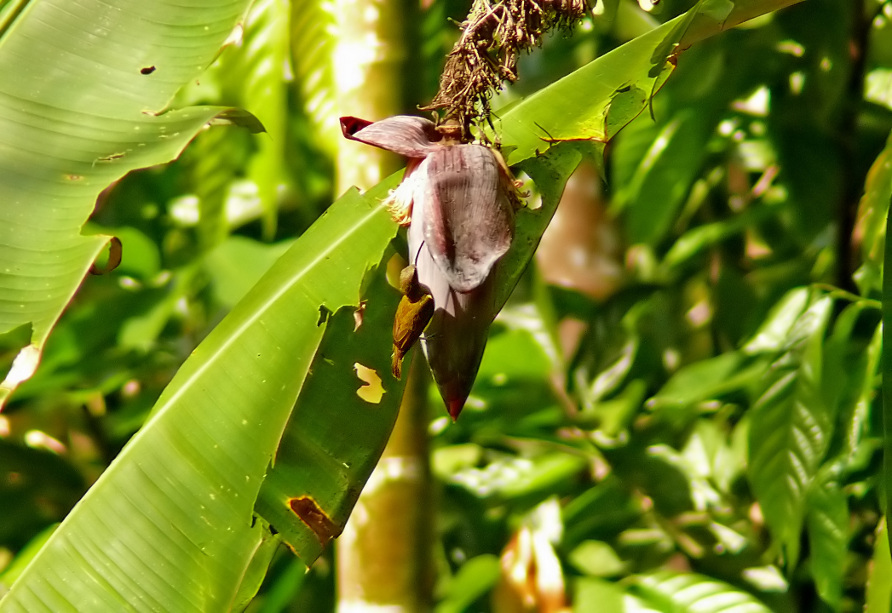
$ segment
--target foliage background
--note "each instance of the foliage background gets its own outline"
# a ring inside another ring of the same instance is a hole
[[[892,189],[889,160],[892,122],[892,9],[886,2],[812,0],[699,43],[679,56],[677,69],[644,113],[610,142],[602,166],[594,156],[571,179],[551,231],[495,326],[471,401],[457,424],[449,424],[435,391],[428,393],[432,472],[436,480],[436,610],[557,610],[565,600],[574,610],[753,611],[888,610],[890,570],[878,531],[882,514],[882,419],[878,393],[884,222]],[[142,424],[180,364],[338,194],[333,173],[340,142],[332,118],[342,113],[332,95],[333,5],[323,2],[269,0],[254,4],[241,44],[225,50],[214,67],[177,94],[176,107],[205,104],[246,108],[264,122],[268,135],[232,128],[203,131],[175,163],[131,173],[101,195],[88,230],[121,237],[126,256],[115,273],[88,278],[53,331],[37,374],[16,392],[1,417],[3,583],[8,587],[53,525],[62,519]],[[694,5],[680,0],[665,0],[648,12],[625,0],[606,3],[571,36],[555,36],[521,63],[521,80],[492,105],[505,107]],[[330,610],[336,606],[331,551],[305,575],[303,565],[283,548],[276,555],[251,610]],[[442,59],[468,6],[440,0],[419,8],[410,25],[421,43],[413,104],[432,98]]]

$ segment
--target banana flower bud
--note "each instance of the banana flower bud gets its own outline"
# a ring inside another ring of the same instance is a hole
[[[434,312],[422,338],[423,347],[436,383],[450,415],[456,420],[466,401],[481,363],[489,327],[497,312],[495,301],[498,261],[509,249],[514,233],[514,207],[518,200],[513,179],[499,153],[484,145],[464,144],[439,132],[433,122],[420,117],[396,116],[373,123],[351,117],[341,118],[342,130],[346,138],[392,151],[409,158],[403,181],[385,201],[396,222],[408,226],[409,259],[414,262],[418,282],[433,298]]]

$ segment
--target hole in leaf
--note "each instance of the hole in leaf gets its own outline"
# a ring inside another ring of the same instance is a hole
[[[354,365],[358,378],[366,384],[357,389],[356,393],[364,401],[374,404],[379,404],[385,391],[383,388],[381,379],[375,370],[367,367],[357,362]]]
[[[364,316],[367,305],[367,301],[363,300],[360,303],[358,308],[354,312],[354,332],[358,331],[363,324]]]
[[[317,326],[320,326],[326,323],[332,315],[332,311],[324,305],[319,305],[319,318],[317,321]]]

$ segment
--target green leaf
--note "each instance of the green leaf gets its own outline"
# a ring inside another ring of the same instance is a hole
[[[662,84],[671,69],[655,78],[648,76],[652,46],[662,28],[638,38],[597,59],[553,84],[538,91],[510,109],[502,118],[502,139],[504,144],[516,147],[509,155],[507,161],[512,165],[538,155],[548,149],[551,144],[566,141],[594,141],[605,143],[620,129],[643,111],[646,104],[646,97],[641,93],[656,90],[658,81]],[[616,107],[611,107],[615,99]]]
[[[849,458],[862,447],[861,443],[866,433],[868,421],[871,411],[871,407],[877,392],[876,378],[883,353],[883,325],[881,321],[877,325],[863,356],[864,365],[862,370],[856,374],[862,376],[860,388],[855,393],[850,405],[842,407],[840,423],[845,433],[845,440],[842,452]]]
[[[56,529],[59,524],[52,524],[29,541],[17,554],[11,563],[5,567],[0,575],[0,594],[4,595],[8,591],[11,584],[15,582],[34,557],[40,550]],[[0,606],[2,606],[2,597],[0,597]]]
[[[670,571],[662,571],[651,574],[632,576],[633,580],[638,592],[644,597],[647,602],[654,605],[657,610],[674,613],[698,613],[705,610],[711,613],[771,613],[769,608],[753,596],[737,589],[726,583],[698,574],[681,574]]]
[[[706,145],[713,132],[714,122],[704,122],[701,110],[684,109],[665,125],[653,141],[632,179],[617,195],[617,207],[627,206],[629,240],[634,243],[655,244],[666,234],[677,217],[693,182],[701,172],[701,165],[707,154]]]
[[[639,504],[630,494],[624,482],[614,475],[610,475],[607,479],[586,490],[569,501],[563,510],[563,524],[565,528],[564,542],[576,543],[588,538],[599,539],[606,539],[618,534],[627,529],[643,514]]]
[[[608,400],[601,399],[584,408],[578,415],[578,420],[581,426],[596,426],[599,432],[609,440],[613,439],[619,442],[626,436],[630,427],[643,404],[647,391],[646,384],[640,378],[629,382],[620,393]]]
[[[602,611],[616,613],[634,612],[639,613],[658,613],[658,611],[649,607],[640,599],[624,590],[622,586],[616,583],[585,577],[573,581],[573,613],[587,613],[595,611]]]
[[[625,569],[625,565],[610,545],[601,541],[585,540],[569,554],[569,560],[572,565],[581,572],[594,577],[609,577],[621,574]]]
[[[782,351],[792,342],[796,342],[792,332],[809,305],[810,295],[809,288],[793,288],[774,306],[754,336],[743,348],[744,352],[752,354],[759,353],[772,353]]]
[[[203,134],[190,148],[185,157],[191,174],[189,183],[199,198],[199,236],[206,245],[212,246],[224,238],[232,226],[246,221],[233,213],[233,206],[227,206],[233,186],[239,180],[248,183],[255,191],[257,206],[251,209],[251,219],[261,216],[264,239],[271,240],[275,233],[278,206],[288,175],[284,169],[289,130],[288,122],[289,64],[290,3],[279,0],[255,0],[245,20],[243,38],[237,48],[227,49],[199,81],[192,81],[179,93],[177,99],[187,105],[201,103],[208,99],[223,100],[251,111],[264,125],[267,135],[247,143],[227,135]]]
[[[162,163],[177,157],[195,134],[228,109],[209,107],[165,110],[180,85],[194,78],[211,62],[246,9],[247,0],[224,3],[202,0],[187,6],[172,0],[143,4],[120,0],[84,0],[74,12],[66,0],[33,0],[11,6],[0,25],[0,133],[0,263],[0,334],[29,322],[34,326],[30,343],[0,387],[0,404],[19,383],[33,373],[47,336],[108,237],[81,235],[81,230],[102,190],[131,170]],[[227,121],[247,121],[247,115],[228,111]]]
[[[870,566],[869,576],[867,580],[864,613],[887,613],[892,607],[892,559],[890,559],[890,551],[888,531],[888,525],[885,518],[881,518],[875,534],[875,544]]]
[[[863,449],[871,403],[876,395],[876,379],[882,348],[882,326],[877,317],[873,301],[859,300],[847,305],[836,318],[832,333],[825,344],[825,375],[822,384],[824,397],[836,417],[838,431],[830,451],[833,462],[848,470],[853,455],[859,448]],[[862,338],[860,329],[866,322],[874,327],[874,332],[868,341]]]
[[[684,20],[699,10],[697,6],[687,13],[613,50],[509,108],[501,116],[501,140],[508,154],[507,163],[520,166],[533,179],[542,197],[542,207],[535,211],[521,211],[517,217],[515,238],[500,267],[504,274],[496,304],[504,304],[523,272],[554,212],[567,179],[584,153],[602,159],[604,144],[644,110],[650,97],[643,92],[655,92],[671,73],[672,63],[659,59],[659,73],[652,75],[654,49]],[[717,33],[742,21],[801,0],[745,0],[735,3],[731,16],[719,11],[704,11],[684,35],[692,42]],[[691,155],[701,155],[703,147],[696,144],[708,135],[694,130],[679,130],[679,141]],[[660,207],[659,214],[670,220],[672,211],[687,191],[678,189],[670,206]]]
[[[198,209],[197,230],[199,246],[205,250],[212,248],[226,238],[230,231],[230,225],[226,205],[232,183],[244,162],[242,148],[230,135],[218,130],[200,134],[182,157],[182,163],[190,169],[190,183],[193,187]]]
[[[509,456],[491,462],[484,468],[468,468],[448,476],[450,482],[463,486],[480,498],[485,498],[494,504],[520,498],[531,499],[547,494],[566,490],[573,478],[585,469],[586,463],[584,458],[568,454],[547,454],[531,459]]]
[[[522,314],[505,310],[500,316],[499,323],[511,325],[510,329],[490,339],[478,375],[481,380],[491,380],[499,382],[529,380],[540,378],[549,371],[550,362],[537,338],[548,334],[541,329],[541,320],[535,317],[524,318]]]
[[[287,147],[288,108],[291,85],[289,81],[290,66],[289,41],[293,30],[290,20],[291,3],[278,0],[255,0],[247,19],[244,52],[240,57],[245,66],[243,79],[239,79],[239,87],[244,98],[240,105],[248,109],[262,121],[270,137],[259,139],[257,152],[250,160],[248,175],[258,187],[258,194],[263,210],[264,237],[269,241],[275,234],[281,188],[287,174],[284,163]]]
[[[767,218],[778,214],[777,210],[767,205],[748,209],[732,217],[715,222],[695,227],[687,231],[673,243],[662,264],[670,269],[677,268],[686,263],[692,258],[706,249],[739,234],[761,222]]]
[[[874,161],[867,175],[864,194],[861,199],[858,210],[855,233],[862,238],[860,244],[863,263],[855,276],[860,289],[864,294],[881,290],[881,266],[883,261],[884,239],[886,235],[883,221],[888,214],[890,202],[892,198],[892,133],[891,131],[884,148]]]
[[[759,380],[765,372],[765,364],[761,362],[747,363],[746,356],[734,350],[711,358],[700,360],[684,366],[675,372],[655,396],[648,401],[648,408],[655,410],[663,408],[682,408],[706,401],[720,398],[728,394],[745,388]]]
[[[882,319],[883,323],[882,364],[882,415],[884,452],[883,467],[883,482],[885,494],[885,505],[887,524],[892,503],[892,400],[892,343],[892,274],[887,273],[892,269],[892,241],[886,240],[884,246],[882,288]],[[888,209],[886,221],[886,236],[892,235],[892,209]]]
[[[492,588],[498,580],[500,572],[499,559],[495,555],[485,554],[473,558],[464,563],[456,575],[447,583],[445,598],[436,606],[435,613],[461,613],[465,611],[479,598]]]
[[[751,410],[748,477],[776,545],[784,552],[789,568],[794,568],[798,560],[800,534],[803,522],[807,493],[827,451],[833,430],[833,415],[822,394],[823,338],[830,316],[832,301],[828,296],[816,301],[803,315],[790,332],[791,338],[800,339],[773,364],[762,393]]]
[[[242,582],[234,598],[232,607],[232,611],[243,611],[254,598],[266,577],[272,558],[281,545],[279,539],[273,536],[265,536],[261,544],[254,553],[245,571]],[[268,527],[264,526],[264,533],[267,534]]]
[[[695,422],[694,429],[683,450],[690,474],[698,478],[693,480],[694,492],[697,497],[709,496],[705,502],[712,503],[719,502],[713,494],[714,488],[721,492],[731,492],[734,483],[744,470],[746,461],[745,437],[749,422],[742,420],[738,422],[730,436],[727,430],[727,425],[717,420],[700,419]],[[723,546],[728,550],[734,551],[746,544],[745,540],[741,541],[734,531],[715,524],[718,529],[717,537],[724,541]]]
[[[299,600],[295,597],[301,592],[309,575],[307,567],[297,558],[286,554],[287,558],[283,556],[279,557],[278,561],[268,573],[265,588],[261,597],[254,600],[250,610],[254,613],[280,613]]]
[[[662,84],[671,72],[673,64],[666,59],[675,44],[688,45],[759,15],[793,4],[802,0],[737,0],[729,14],[726,2],[715,0],[708,3],[710,10],[700,12],[699,5],[682,15],[600,57],[553,84],[538,91],[510,109],[501,116],[503,144],[515,147],[506,160],[512,165],[536,156],[554,143],[565,141],[607,141],[645,109],[649,98]]]
[[[292,0],[292,20],[291,53],[293,59],[296,85],[300,92],[304,109],[310,118],[309,126],[320,146],[333,157],[336,153],[341,135],[335,98],[334,52],[337,40],[337,30],[333,0]]]
[[[335,311],[346,305],[358,306],[361,283],[368,269],[378,263],[396,228],[377,200],[380,190],[363,197],[349,192],[307,231],[196,349],[162,395],[145,425],[133,438],[58,529],[2,601],[4,609],[29,611],[120,610],[222,611],[230,608],[264,534],[260,524],[252,519],[259,489],[326,328],[318,324],[320,309]]]
[[[701,13],[709,15],[713,19],[717,21],[724,21],[730,16],[734,8],[735,3],[731,0],[703,0],[698,4]]]
[[[496,304],[501,306],[506,302],[527,266],[535,251],[544,232],[551,220],[558,205],[567,180],[582,159],[582,153],[578,147],[565,144],[550,150],[547,154],[526,162],[520,166],[534,182],[542,200],[542,206],[535,210],[521,209],[516,216],[516,224],[515,235],[510,248],[499,264],[500,273],[502,277]]]
[[[824,470],[813,482],[807,494],[807,510],[806,521],[810,552],[810,567],[817,591],[822,600],[833,610],[839,610],[845,573],[848,539],[849,514],[846,495],[830,470]]]
[[[366,293],[368,299],[362,311],[362,322],[357,330],[354,309],[342,309],[331,316],[327,329],[280,445],[275,464],[264,482],[256,508],[307,565],[311,565],[331,539],[341,533],[361,491],[375,466],[388,439],[399,410],[405,380],[397,382],[391,374],[392,322],[400,292],[387,285],[381,266]]]
[[[222,304],[230,308],[245,296],[266,270],[293,245],[293,241],[285,241],[271,245],[262,243],[240,236],[235,235],[229,237],[222,243],[203,257],[203,263],[206,273],[212,278],[212,290],[216,299]]]

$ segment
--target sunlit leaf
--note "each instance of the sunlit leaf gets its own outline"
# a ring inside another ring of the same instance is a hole
[[[814,481],[808,491],[806,521],[811,557],[810,567],[819,596],[834,610],[838,610],[842,594],[848,544],[848,533],[849,515],[846,495],[839,483],[833,479],[832,471],[827,470]]]
[[[30,611],[82,610],[86,608],[190,611],[229,610],[265,532],[253,518],[255,499],[326,328],[319,320],[320,310],[333,312],[347,305],[358,307],[361,283],[368,269],[378,263],[396,228],[373,194],[363,197],[350,191],[287,252],[191,355],[159,400],[147,422],[66,519],[15,584],[2,604]],[[50,588],[65,584],[64,592]]]
[[[875,536],[875,544],[870,566],[870,574],[867,580],[867,584],[864,613],[886,613],[892,606],[892,559],[890,555],[887,521],[884,517],[877,528]]]
[[[637,92],[655,92],[671,72],[672,64],[666,60],[669,53],[659,52],[661,43],[670,52],[675,44],[689,45],[756,16],[802,0],[738,0],[729,14],[726,10],[699,12],[699,6],[602,56],[557,82],[537,92],[501,115],[504,144],[514,147],[507,160],[513,165],[547,150],[549,143],[564,141],[607,141],[622,127],[629,123],[645,109],[648,97],[639,96]],[[686,25],[680,30],[676,30],[682,22]],[[714,1],[711,5],[728,5]],[[629,104],[634,97],[636,104]]]
[[[584,577],[576,580],[573,584],[573,613],[586,613],[599,610],[621,613],[659,613],[658,609],[651,608],[641,599],[629,593],[618,583]]]
[[[634,582],[642,596],[649,602],[654,604],[658,610],[676,613],[694,613],[702,611],[713,613],[770,613],[770,609],[752,595],[737,589],[726,583],[697,574],[681,574],[668,571],[662,571],[648,575],[634,576]]]
[[[760,397],[751,410],[748,477],[776,544],[781,548],[788,564],[794,567],[798,559],[800,534],[803,523],[807,493],[828,448],[833,429],[833,414],[821,392],[823,357],[823,336],[829,320],[832,299],[825,297],[818,300],[804,313],[790,334],[803,337],[773,364]]]
[[[845,433],[845,443],[842,453],[853,454],[860,448],[865,436],[872,402],[878,392],[875,378],[880,366],[882,355],[883,323],[878,323],[865,352],[863,358],[863,368],[854,375],[861,377],[860,386],[848,406],[844,404],[841,408],[841,425]]]
[[[221,99],[250,111],[263,123],[267,135],[252,140],[211,133],[202,135],[186,152],[184,160],[199,207],[198,234],[203,246],[212,247],[225,238],[233,227],[258,218],[262,221],[264,239],[270,240],[276,231],[278,207],[290,177],[284,168],[290,136],[288,122],[288,98],[290,85],[289,40],[290,3],[281,0],[258,0],[253,3],[244,21],[242,36],[233,47],[227,49],[201,78],[186,85],[176,96],[179,104],[200,104],[208,100]],[[238,182],[248,186],[256,204],[248,211],[240,211],[234,206],[233,189]]]
[[[64,0],[32,0],[5,14],[0,38],[0,110],[0,216],[0,333],[31,321],[33,328],[28,361],[0,385],[0,402],[32,372],[48,334],[107,239],[102,236],[81,236],[81,229],[102,190],[131,170],[166,162],[176,157],[199,130],[221,114],[234,122],[248,119],[223,108],[165,109],[178,87],[206,69],[243,13],[248,1],[240,0],[224,4],[208,1],[184,5],[174,0],[148,5],[90,0],[80,3],[74,13]]]
[[[292,0],[292,26],[291,49],[295,73],[295,82],[300,91],[304,110],[311,120],[310,124],[315,138],[323,149],[333,156],[336,152],[340,131],[335,103],[334,51],[337,35],[333,0]]]
[[[802,339],[793,335],[793,330],[802,317],[809,304],[810,294],[808,288],[795,288],[787,293],[772,309],[754,336],[744,347],[746,353],[777,352]]]
[[[238,80],[244,98],[239,104],[257,116],[264,125],[269,136],[258,140],[258,151],[250,160],[248,176],[258,187],[258,195],[263,211],[264,237],[270,239],[275,235],[279,200],[286,177],[285,162],[289,134],[287,125],[291,67],[289,49],[290,34],[295,31],[291,23],[291,3],[280,0],[255,0],[246,21],[246,32],[241,60],[245,67],[243,78]]]
[[[356,330],[357,314],[352,308],[334,312],[327,325],[326,336],[319,348],[282,440],[275,464],[265,480],[257,504],[257,510],[308,565],[312,564],[330,540],[340,534],[387,441],[399,409],[404,382],[393,379],[390,368],[392,322],[399,294],[384,281],[383,270],[378,270],[367,290],[368,301],[361,310],[361,323]],[[315,521],[320,515],[308,515],[307,509],[316,509],[327,519]],[[307,499],[295,506],[293,500]]]
[[[575,548],[569,555],[569,560],[574,567],[587,575],[595,577],[608,577],[620,574],[625,569],[625,565],[610,545],[601,541],[587,540]]]
[[[875,292],[881,289],[881,266],[883,255],[885,232],[884,220],[888,214],[890,199],[892,199],[892,134],[891,132],[885,147],[875,159],[867,175],[864,192],[859,205],[854,235],[855,240],[859,243],[864,261],[856,276],[861,290],[865,293],[869,291]]]

